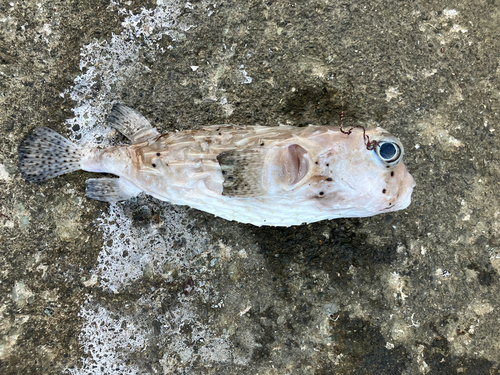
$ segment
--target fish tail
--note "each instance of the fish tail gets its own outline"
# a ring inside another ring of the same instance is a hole
[[[26,137],[18,148],[19,160],[19,168],[23,178],[31,182],[41,182],[55,177],[60,175],[81,169],[82,149],[76,145],[49,128],[43,127],[39,127]]]

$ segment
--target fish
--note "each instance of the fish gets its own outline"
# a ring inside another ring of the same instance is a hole
[[[111,203],[125,201],[144,193],[162,201],[188,206],[228,220],[260,226],[291,226],[331,219],[368,217],[404,209],[409,206],[415,181],[402,162],[404,150],[401,141],[380,127],[367,130],[363,127],[347,130],[330,126],[318,126],[296,127],[287,125],[271,126],[247,125],[212,125],[193,130],[159,133],[142,114],[122,104],[115,104],[110,112],[109,125],[129,139],[131,144],[100,148],[84,147],[74,143],[47,127],[38,127],[23,140],[18,149],[20,170],[23,178],[31,182],[42,182],[60,175],[78,170],[111,174],[118,177],[91,178],[86,181],[86,194],[88,198]]]

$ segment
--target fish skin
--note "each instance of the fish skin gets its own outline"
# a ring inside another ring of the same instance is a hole
[[[336,128],[324,126],[310,126],[302,128],[287,126],[270,127],[258,126],[223,125],[207,126],[202,129],[159,134],[141,114],[123,105],[114,105],[111,115],[111,124],[135,143],[128,145],[109,147],[104,149],[82,148],[73,144],[48,128],[39,128],[19,146],[20,163],[19,167],[24,178],[36,183],[79,168],[86,171],[115,174],[119,179],[92,179],[87,181],[87,195],[93,199],[114,202],[131,198],[143,192],[161,200],[196,208],[226,219],[256,225],[287,226],[345,217],[365,217],[404,209],[409,205],[415,182],[401,160],[404,151],[400,141],[381,128],[365,131],[371,140],[391,142],[402,155],[393,163],[384,162],[376,150],[368,150],[361,129],[355,129],[348,135]]]

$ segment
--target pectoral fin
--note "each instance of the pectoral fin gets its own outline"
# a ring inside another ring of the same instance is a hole
[[[86,182],[86,195],[90,198],[111,203],[127,200],[138,195],[142,191],[138,188],[123,178],[99,178],[97,179],[88,179]]]
[[[292,144],[282,151],[281,155],[280,164],[283,169],[283,182],[287,183],[290,186],[295,185],[301,182],[308,172],[310,167],[309,157],[307,152],[304,148],[297,144]]]
[[[115,104],[112,109],[109,119],[109,124],[125,136],[130,139],[132,143],[138,143],[155,136],[159,135],[158,131],[152,127],[149,121],[141,114],[133,109],[121,104]]]
[[[266,152],[265,150],[232,150],[221,153],[217,157],[224,178],[222,195],[238,197],[252,197],[264,195],[266,190],[263,185],[264,163]]]

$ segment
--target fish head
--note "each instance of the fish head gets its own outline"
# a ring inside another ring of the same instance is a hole
[[[376,210],[384,212],[401,210],[409,206],[413,189],[416,185],[415,181],[407,169],[403,162],[404,148],[400,140],[382,128],[379,127],[366,133],[371,142],[376,141],[373,145],[373,149],[368,158],[367,167],[385,186],[382,191],[384,199],[380,200]],[[377,197],[377,190],[373,193]]]
[[[339,217],[363,217],[400,210],[409,206],[415,181],[402,162],[404,151],[401,141],[382,128],[367,130],[356,128],[349,135],[337,131],[312,137],[310,140],[319,145],[317,151],[308,152],[310,170],[299,183],[309,191],[309,197],[315,199],[325,210],[329,210]]]
[[[382,186],[386,186],[382,189],[383,199],[379,200],[377,205],[374,206],[378,212],[390,212],[404,209],[410,205],[411,201],[411,196],[416,183],[414,179],[408,171],[403,162],[404,148],[400,140],[382,128],[379,127],[365,134],[373,141],[376,141],[369,158],[373,165],[371,168],[369,161],[366,166],[380,179]],[[377,191],[374,191],[374,197],[378,196]],[[377,170],[376,166],[380,167]]]

